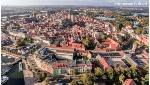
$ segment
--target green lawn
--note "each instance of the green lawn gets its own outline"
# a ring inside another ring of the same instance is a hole
[[[32,40],[24,40],[25,44],[29,44],[31,41]]]

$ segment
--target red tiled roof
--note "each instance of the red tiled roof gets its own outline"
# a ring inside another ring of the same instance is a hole
[[[149,58],[149,53],[145,53],[142,55],[146,58]]]
[[[110,44],[111,46],[111,48],[116,48],[118,46],[115,44]]]
[[[109,66],[106,60],[104,60],[106,59],[102,57],[101,59],[100,57],[100,60],[104,67],[104,69],[108,67]]]
[[[56,68],[63,67],[67,67],[67,63],[54,63],[53,67]]]
[[[136,85],[136,84],[133,79],[126,79],[126,80],[123,85]]]

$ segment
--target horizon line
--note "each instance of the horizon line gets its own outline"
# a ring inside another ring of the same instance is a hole
[[[102,7],[149,7],[149,5],[125,5],[121,6],[117,5],[107,5],[103,6],[97,5],[84,5],[86,4],[80,5],[74,5],[76,4],[68,5],[41,5],[43,4],[37,5],[39,4],[35,5],[20,5],[16,4],[18,5],[0,5],[3,6],[95,6],[99,7],[97,6]]]

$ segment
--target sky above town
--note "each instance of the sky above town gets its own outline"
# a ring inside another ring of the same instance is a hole
[[[148,4],[149,0],[1,0],[1,5],[90,5],[103,6],[114,5],[115,2],[121,2],[119,3],[128,2],[147,2]]]

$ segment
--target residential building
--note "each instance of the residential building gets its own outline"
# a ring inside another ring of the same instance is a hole
[[[122,84],[125,85],[137,85],[134,81],[133,79],[126,79],[124,83]]]

